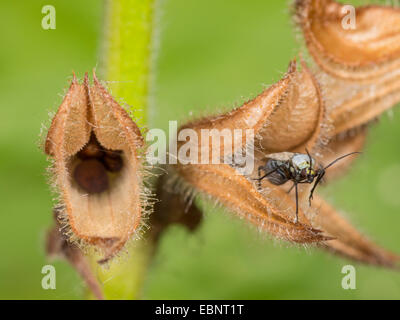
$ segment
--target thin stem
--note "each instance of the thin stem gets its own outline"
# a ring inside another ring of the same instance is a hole
[[[135,122],[140,126],[147,125],[148,115],[149,86],[154,12],[154,0],[105,0],[105,16],[101,55],[101,78],[108,81],[108,86],[111,90],[114,97],[130,106]],[[145,277],[152,251],[149,244],[139,240],[128,250],[128,254],[113,260],[108,267],[103,267],[97,264],[98,256],[94,254],[90,254],[92,269],[99,279],[103,286],[103,292],[106,299],[136,299],[140,297],[143,281]]]
[[[123,255],[119,258],[114,258],[108,266],[102,266],[96,262],[102,257],[94,252],[90,254],[92,270],[100,282],[103,290],[103,294],[106,299],[131,300],[140,299],[142,291],[143,284],[147,273],[148,267],[153,250],[152,249],[151,244],[137,239],[135,244],[128,248],[128,253]],[[95,298],[92,294],[90,298]]]
[[[101,71],[103,78],[109,82],[109,86],[114,96],[120,98],[129,105],[139,126],[147,124],[148,114],[147,115],[150,72],[154,11],[154,0],[105,0],[105,19],[101,57],[102,61],[101,66]]]

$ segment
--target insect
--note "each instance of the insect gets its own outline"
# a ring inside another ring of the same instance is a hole
[[[361,152],[352,152],[339,157],[326,166],[324,167],[313,159],[307,149],[306,150],[307,154],[286,152],[271,154],[268,155],[268,159],[266,163],[258,168],[258,178],[256,179],[260,188],[261,186],[261,181],[265,178],[274,185],[281,185],[289,181],[293,181],[293,185],[288,192],[289,194],[293,188],[295,188],[296,202],[296,212],[295,223],[298,223],[298,184],[311,183],[315,182],[310,192],[309,199],[309,204],[311,207],[311,201],[313,198],[313,192],[324,176],[326,170],[338,161],[348,156],[355,154],[359,154]],[[266,172],[262,177],[261,175],[262,171]]]

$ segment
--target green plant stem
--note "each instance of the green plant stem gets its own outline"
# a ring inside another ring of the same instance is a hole
[[[103,79],[110,81],[109,86],[114,96],[123,99],[127,104],[131,106],[135,119],[139,126],[147,124],[148,100],[152,42],[154,11],[154,0],[106,0],[105,11],[104,37],[102,45],[102,73]]]
[[[115,258],[111,261],[109,266],[103,266],[98,264],[97,261],[102,257],[94,252],[90,254],[91,265],[94,273],[100,282],[102,287],[103,295],[105,299],[134,300],[141,298],[143,283],[148,271],[148,267],[152,253],[151,244],[141,240],[136,240],[128,249],[127,254],[122,254],[120,258]],[[95,298],[91,293],[90,298]]]
[[[102,49],[101,54],[101,78],[107,81],[114,97],[130,106],[135,122],[140,126],[147,125],[148,115],[149,86],[154,12],[154,0],[105,0],[105,16]],[[91,253],[92,269],[103,285],[103,292],[106,299],[135,299],[139,298],[152,251],[151,245],[145,241],[137,240],[135,244],[128,250],[128,254],[113,260],[108,267],[103,267],[97,264],[98,257]]]

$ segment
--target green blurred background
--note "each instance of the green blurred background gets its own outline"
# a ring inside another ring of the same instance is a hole
[[[49,121],[49,111],[54,111],[59,105],[73,70],[80,75],[98,65],[102,4],[100,0],[48,0],[44,1],[32,0],[9,1],[1,0],[0,5],[0,208],[0,299],[76,299],[85,297],[85,286],[67,262],[54,262],[57,272],[57,290],[41,289],[41,267],[48,263],[44,255],[43,240],[46,229],[51,225],[52,196],[46,183],[46,158],[38,147],[40,128]],[[153,126],[167,128],[168,120],[180,120],[236,106],[279,79],[300,47],[290,21],[290,11],[287,1],[245,0],[164,0],[161,5],[160,38],[154,95]],[[217,210],[209,210],[201,228],[194,235],[179,227],[172,227],[164,237],[143,288],[143,297],[147,299],[281,299],[325,299],[400,298],[400,275],[392,271],[357,265],[357,290],[341,289],[341,269],[348,262],[323,252],[277,244],[237,219]],[[342,209],[355,225],[380,244],[399,253],[400,197],[400,113],[395,109],[371,130],[365,154],[346,177],[320,190],[334,205]],[[57,13],[57,30],[42,30],[41,25],[41,7],[47,4],[54,5]]]

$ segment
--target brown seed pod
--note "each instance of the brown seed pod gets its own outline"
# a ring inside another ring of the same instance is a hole
[[[400,74],[400,8],[374,5],[355,8],[353,20],[354,27],[349,28],[344,25],[347,11],[345,5],[332,0],[296,0],[296,17],[303,32],[308,50],[321,69],[335,77],[347,80],[362,82],[374,82],[378,79],[386,77],[392,77]]]
[[[259,192],[256,186],[245,177],[239,174],[229,165],[222,164],[220,165],[186,165],[178,166],[178,172],[185,182],[189,183],[194,186],[197,190],[209,196],[251,223],[257,226],[260,230],[265,231],[277,238],[296,243],[314,243],[332,239],[326,236],[319,230],[312,227],[302,211],[299,212],[299,223],[293,223],[295,209],[294,204],[283,190],[279,188],[271,186],[268,190],[270,196],[267,197]]]
[[[202,129],[230,130],[234,138],[234,129],[240,129],[244,132],[249,129],[254,130],[255,138],[255,145],[262,154],[285,151],[311,149],[319,147],[329,128],[325,122],[326,118],[325,109],[318,82],[302,60],[300,70],[297,65],[296,60],[292,60],[289,65],[288,70],[282,79],[262,92],[258,96],[239,107],[225,114],[210,117],[188,123],[181,127],[180,131],[189,128],[195,130],[200,138]],[[244,134],[241,141],[232,140],[230,145],[226,147],[224,139],[220,144],[220,154],[226,156],[226,150],[236,151],[235,146],[242,148],[245,143]],[[179,147],[186,142],[178,142]],[[197,144],[201,145],[202,141],[199,139]],[[202,149],[198,148],[200,154]]]
[[[335,238],[334,240],[324,243],[322,246],[327,249],[351,259],[369,264],[394,268],[398,267],[398,263],[400,260],[400,256],[392,253],[380,247],[368,239],[358,231],[332,207],[322,199],[318,195],[315,199],[315,206],[319,208],[318,212],[314,219],[314,224],[325,231],[329,235]]]
[[[316,76],[322,88],[327,114],[332,129],[329,133],[329,145],[321,153],[321,160],[327,162],[339,152],[346,150],[358,150],[363,146],[367,130],[358,131],[380,116],[383,112],[395,106],[400,100],[400,8],[385,6],[371,5],[355,8],[353,18],[354,28],[345,28],[346,16],[353,15],[348,11],[350,7],[332,0],[296,0],[295,5],[296,18],[302,30],[308,51],[317,65]],[[352,157],[342,162],[328,173],[329,177],[333,176],[352,162],[356,158]]]
[[[79,84],[74,75],[70,88],[53,120],[46,139],[45,152],[54,158],[54,165],[53,169],[56,187],[59,193],[64,210],[62,215],[68,226],[73,240],[77,240],[103,250],[104,262],[116,254],[139,227],[143,213],[142,165],[139,156],[139,150],[143,145],[143,140],[139,129],[126,112],[111,96],[94,75],[94,85],[90,86],[86,74],[84,84]],[[122,165],[114,177],[110,178],[98,156],[108,151],[112,152],[116,150],[121,151],[119,156],[122,160]],[[100,145],[102,150],[97,150]]]
[[[400,100],[400,76],[389,80],[376,82],[370,85],[350,85],[344,81],[338,79],[334,79],[325,82],[325,87],[327,92],[326,99],[330,101],[329,106],[330,111],[329,114],[334,126],[333,134],[337,135],[364,125],[379,117],[383,112],[395,106]]]
[[[268,119],[269,124],[260,132],[259,136],[260,144],[263,148],[264,153],[283,152],[281,151],[296,150],[303,153],[306,147],[311,150],[319,145],[328,128],[324,122],[326,119],[325,108],[318,83],[314,76],[303,61],[301,61],[301,70],[296,70],[296,64],[292,63],[288,73],[290,81],[285,93],[281,98],[274,111]]]
[[[188,165],[178,164],[176,168],[178,173],[183,180],[198,191],[211,197],[248,221],[278,238],[297,243],[309,243],[325,241],[330,239],[312,226],[301,210],[299,214],[299,223],[294,223],[295,209],[294,203],[290,198],[281,188],[270,185],[264,185],[268,195],[260,193],[255,184],[250,180],[256,176],[257,166],[268,152],[300,148],[303,152],[305,147],[312,149],[317,147],[325,129],[324,122],[325,114],[318,84],[309,70],[303,62],[301,70],[297,68],[296,62],[292,61],[286,74],[281,80],[267,89],[255,98],[236,109],[228,113],[192,122],[181,127],[179,131],[189,128],[196,131],[200,137],[202,129],[234,130],[239,128],[243,131],[253,128],[256,139],[255,148],[260,147],[255,156],[255,163],[254,171],[248,178],[240,174],[228,164],[200,164]],[[220,154],[229,150],[236,152],[235,146],[244,147],[244,141],[230,141],[229,149],[224,147],[225,140],[221,139]],[[202,158],[200,153],[204,151],[199,138],[198,159]],[[208,152],[210,156],[215,152],[211,143]],[[188,142],[178,142],[178,146],[182,145]]]
[[[183,126],[180,130],[189,128],[198,132],[202,129],[254,129],[257,142],[263,147],[256,150],[254,157],[255,163],[253,172],[246,177],[234,167],[228,164],[177,164],[176,170],[182,181],[197,191],[215,200],[262,230],[267,232],[277,238],[297,243],[317,243],[317,245],[358,261],[381,266],[395,267],[398,257],[377,246],[359,233],[333,209],[318,199],[309,207],[308,199],[312,185],[307,183],[299,186],[299,223],[293,223],[296,207],[295,194],[286,194],[291,185],[287,183],[281,187],[273,185],[265,178],[261,183],[261,188],[257,187],[254,178],[258,178],[257,169],[259,165],[264,165],[269,152],[295,151],[304,153],[306,147],[326,162],[330,155],[326,150],[330,150],[335,160],[347,148],[362,147],[365,138],[363,127],[356,131],[351,130],[346,138],[340,142],[333,140],[328,144],[328,138],[335,135],[336,139],[343,138],[341,134],[335,131],[335,124],[339,123],[331,120],[325,109],[318,83],[304,64],[300,72],[292,62],[284,78],[244,105],[228,113],[195,121]],[[208,148],[208,155],[213,153],[212,144]],[[235,151],[231,144],[229,149]],[[188,142],[177,142],[181,145]],[[354,133],[354,138],[350,135]],[[349,161],[344,161],[344,165]]]

